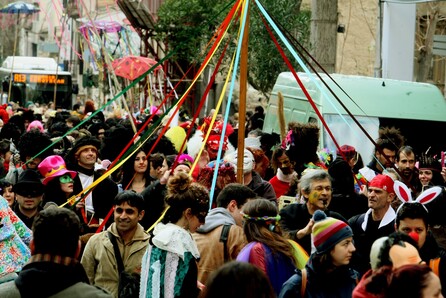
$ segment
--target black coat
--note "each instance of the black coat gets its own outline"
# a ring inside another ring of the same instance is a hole
[[[144,199],[144,208],[145,212],[144,216],[140,222],[140,223],[144,228],[146,230],[152,226],[159,218],[163,212],[165,208],[165,196],[167,192],[166,185],[161,184],[158,179],[142,191],[141,194]]]
[[[363,214],[357,215],[349,219],[349,224],[352,229],[353,233],[354,244],[356,249],[353,255],[351,262],[352,267],[359,272],[361,276],[371,268],[370,263],[370,252],[373,242],[379,238],[390,235],[391,233],[395,232],[395,225],[394,220],[376,230],[370,229],[368,223],[365,232],[361,225],[363,224],[365,217],[365,213]]]
[[[424,245],[419,249],[419,253],[422,260],[428,263],[430,259],[434,259],[439,257],[444,258],[446,257],[446,251],[439,246],[436,241],[434,237],[430,231],[428,231]]]
[[[284,232],[289,234],[290,238],[291,239],[297,242],[306,250],[308,254],[311,254],[311,234],[305,236],[301,239],[297,239],[296,235],[297,231],[302,229],[306,227],[312,216],[309,212],[306,204],[294,203],[296,204],[291,204],[281,209],[280,214],[281,217],[280,224],[281,227]],[[330,211],[325,211],[326,215],[343,221],[347,222],[345,218],[338,213]]]
[[[87,284],[90,283],[84,269],[80,263],[73,264],[68,266],[51,262],[46,262],[42,261],[40,262],[31,262],[26,265],[19,274],[15,281],[15,283],[22,297],[48,297],[54,295],[63,290],[79,282]]]
[[[348,164],[342,157],[338,156],[329,167],[328,171],[333,180],[332,185],[333,191],[330,206],[331,210],[339,213],[346,218],[350,218],[355,215],[363,213],[368,210],[368,206],[367,197],[364,195],[356,193],[354,187],[354,174],[351,168]]]
[[[321,272],[313,264],[311,257],[306,266],[307,276],[307,280],[304,297],[307,298],[347,298],[352,297],[352,293],[357,284],[359,277],[358,273],[347,266],[340,267],[329,273]],[[280,293],[279,298],[303,298],[301,294],[302,288],[302,277],[301,270],[297,270],[293,276],[285,282]]]
[[[110,178],[106,178],[95,187],[92,191],[92,196],[93,206],[95,213],[94,217],[104,219],[112,208],[114,199],[118,193],[118,187]],[[83,189],[81,181],[78,174],[74,179],[74,187],[73,194],[79,194]],[[94,181],[101,177],[101,174],[97,172],[94,172]],[[113,215],[110,220],[113,221]],[[81,217],[81,223],[83,220]]]

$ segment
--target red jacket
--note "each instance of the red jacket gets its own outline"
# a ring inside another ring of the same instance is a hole
[[[277,197],[278,198],[283,195],[287,194],[288,191],[290,187],[290,183],[279,180],[277,176],[275,176],[269,180],[269,183],[272,185]]]

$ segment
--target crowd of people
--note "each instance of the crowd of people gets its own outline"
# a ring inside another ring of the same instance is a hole
[[[316,124],[291,122],[285,137],[262,132],[264,113],[260,105],[247,119],[243,157],[238,154],[238,125],[236,113],[226,124],[215,111],[202,119],[191,119],[186,110],[180,113],[177,126],[165,127],[166,117],[143,110],[129,119],[116,112],[97,111],[92,100],[74,105],[72,112],[29,103],[25,109],[10,104],[1,106],[0,159],[0,297],[309,297],[443,297],[446,288],[446,218],[446,170],[443,153],[430,153],[421,148],[410,147],[397,128],[381,128],[371,160],[365,165],[361,156],[351,144],[341,145],[335,153],[319,148],[319,128]],[[236,177],[239,158],[243,159],[243,177]]]

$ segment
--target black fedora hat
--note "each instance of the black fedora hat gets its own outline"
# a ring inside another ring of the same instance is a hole
[[[12,190],[17,194],[27,197],[34,197],[42,195],[44,192],[44,187],[37,172],[33,170],[28,169],[25,170],[19,175],[17,183],[14,185]]]

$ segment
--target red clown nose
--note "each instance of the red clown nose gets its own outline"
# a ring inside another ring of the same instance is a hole
[[[414,232],[410,232],[408,235],[409,235],[417,244],[419,240],[419,236],[418,233]]]

